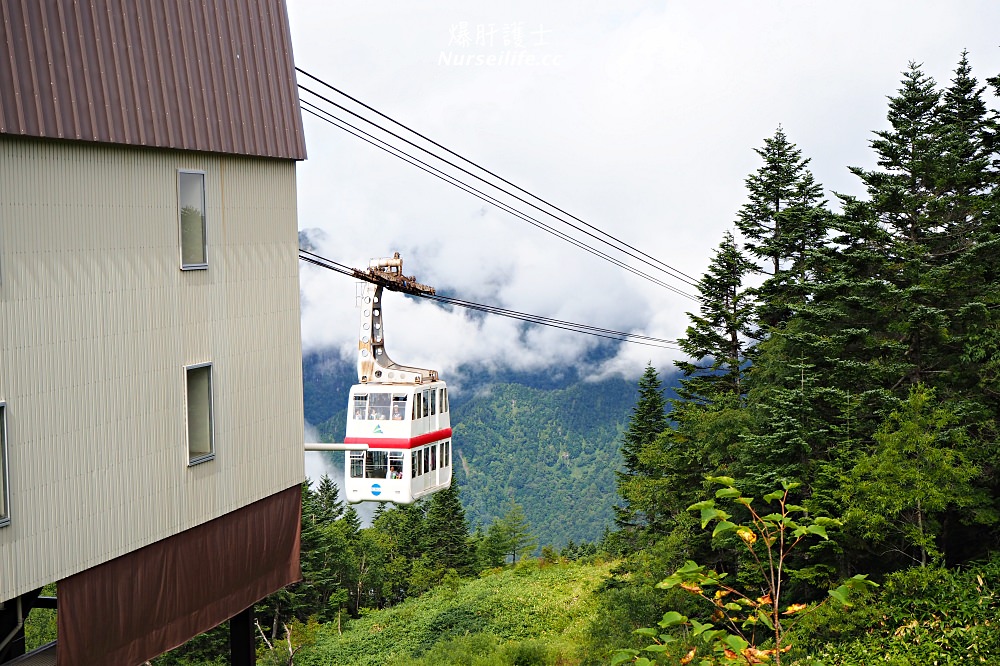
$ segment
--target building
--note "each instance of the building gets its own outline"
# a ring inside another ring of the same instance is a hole
[[[137,665],[232,617],[234,663],[253,663],[252,604],[298,578],[303,432],[295,161],[306,158],[286,9],[282,0],[0,0],[0,338],[0,665],[24,652],[21,624],[45,585],[57,581],[58,665]]]

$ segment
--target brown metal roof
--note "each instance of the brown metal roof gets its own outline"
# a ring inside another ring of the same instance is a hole
[[[298,159],[306,156],[285,0],[0,0],[3,38],[0,42],[0,133]]]

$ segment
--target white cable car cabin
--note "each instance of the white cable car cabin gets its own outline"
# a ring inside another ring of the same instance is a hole
[[[368,447],[364,450],[351,450],[346,452],[344,488],[346,500],[351,503],[370,501],[409,504],[423,496],[450,487],[452,474],[452,448],[448,393],[445,382],[439,380],[437,371],[397,365],[385,353],[382,314],[382,285],[365,282],[360,287],[361,327],[359,341],[358,372],[359,384],[352,386],[349,397],[345,445]],[[394,258],[371,261],[368,272],[400,290],[412,293],[434,293],[433,289],[401,275],[402,262],[397,252]]]
[[[345,485],[347,502],[388,501],[401,504],[409,504],[423,496],[450,486],[452,471],[451,433],[447,389],[444,382],[436,381],[426,385],[359,384],[352,387],[345,439],[345,444],[368,444],[368,450],[347,452],[348,460],[345,466]]]

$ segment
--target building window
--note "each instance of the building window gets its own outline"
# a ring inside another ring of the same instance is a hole
[[[189,466],[214,458],[213,416],[212,409],[212,390],[211,363],[186,367],[187,418]]]
[[[10,524],[9,505],[9,482],[7,460],[5,407],[4,403],[0,402],[0,527]]]
[[[205,174],[201,172],[178,171],[178,197],[180,221],[181,267],[184,270],[207,268],[206,222],[205,215]]]

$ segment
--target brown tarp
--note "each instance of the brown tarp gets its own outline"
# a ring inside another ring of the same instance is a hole
[[[60,581],[58,585],[59,607],[57,617],[58,644],[57,665],[62,666],[136,666],[217,625],[271,593],[299,579],[301,487],[295,486],[211,521]]]

